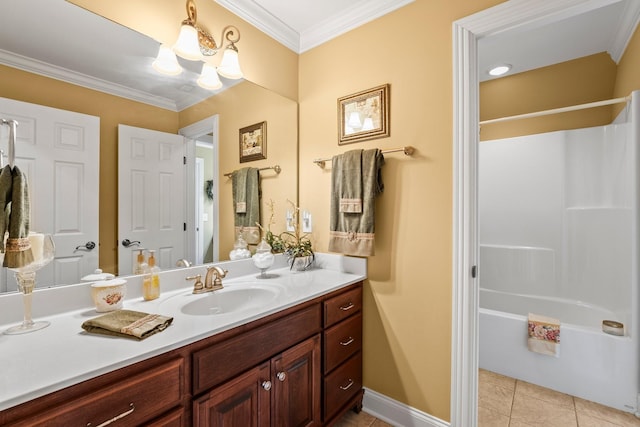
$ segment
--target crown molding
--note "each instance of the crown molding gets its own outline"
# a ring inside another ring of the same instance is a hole
[[[162,97],[154,96],[144,92],[96,78],[64,68],[29,58],[6,51],[0,49],[0,64],[69,83],[116,96],[147,104],[172,111],[178,111],[175,101]]]
[[[319,23],[300,33],[290,27],[267,11],[252,0],[216,0],[217,3],[239,16],[296,53],[300,54],[327,41],[408,4],[415,0],[372,0],[360,1],[347,9],[339,15],[333,16]]]
[[[627,2],[622,21],[619,26],[615,39],[613,40],[611,49],[609,53],[615,62],[619,63],[637,27],[640,20],[640,2],[636,1]]]
[[[331,17],[313,26],[301,33],[300,38],[300,49],[298,53],[302,53],[320,45],[338,36],[413,2],[415,0],[368,0],[358,2],[339,15]]]
[[[251,0],[216,0],[216,2],[240,17],[285,46],[299,54],[299,49],[300,37],[298,33],[279,19]]]

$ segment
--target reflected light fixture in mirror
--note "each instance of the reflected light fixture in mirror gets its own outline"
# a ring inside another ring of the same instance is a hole
[[[235,45],[240,39],[239,30],[234,26],[230,25],[223,28],[221,38],[221,43],[219,47],[213,37],[205,30],[197,25],[197,12],[194,0],[186,0],[187,18],[182,23],[178,38],[171,51],[166,45],[161,45],[158,55],[152,66],[158,72],[170,75],[175,75],[180,73],[182,69],[177,60],[176,55],[191,61],[204,61],[207,57],[215,55],[223,47],[225,39],[227,43],[220,64],[217,68],[205,61],[202,69],[202,73],[196,82],[203,88],[213,90],[218,89],[222,86],[218,74],[229,79],[239,79],[243,77],[238,58],[238,50]]]

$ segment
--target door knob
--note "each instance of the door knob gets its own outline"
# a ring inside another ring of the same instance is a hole
[[[77,246],[75,249],[75,251],[80,250],[85,250],[89,251],[93,250],[96,246],[95,242],[91,241],[90,241],[83,245]]]
[[[140,241],[131,241],[128,239],[123,239],[122,241],[122,245],[126,248],[128,248],[134,246],[140,246]]]

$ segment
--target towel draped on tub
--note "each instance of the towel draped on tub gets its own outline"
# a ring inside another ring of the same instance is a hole
[[[384,157],[380,149],[360,150],[349,151],[341,155],[334,156],[332,160],[332,181],[331,198],[329,251],[358,256],[369,256],[374,255],[375,216],[375,199],[384,189],[381,174],[381,169],[384,164]]]
[[[260,230],[256,223],[260,223],[260,185],[259,170],[256,168],[251,168],[247,167],[233,172],[232,177],[232,186],[234,217],[235,235],[242,231],[244,239],[250,244],[257,244],[260,240]]]
[[[560,347],[560,321],[557,319],[535,314],[529,313],[528,318],[528,335],[527,346],[530,351],[542,354],[558,357]]]

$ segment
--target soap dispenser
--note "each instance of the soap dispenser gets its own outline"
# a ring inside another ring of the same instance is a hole
[[[152,300],[158,298],[160,295],[160,290],[159,275],[160,269],[156,266],[155,259],[155,250],[149,250],[149,256],[147,262],[147,268],[144,273],[143,284],[143,298],[146,300]]]
[[[147,265],[146,265],[144,256],[143,251],[144,249],[140,248],[137,256],[137,260],[136,264],[134,268],[133,274],[140,275],[138,274],[143,274],[145,270]]]

